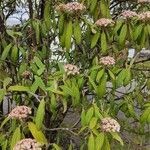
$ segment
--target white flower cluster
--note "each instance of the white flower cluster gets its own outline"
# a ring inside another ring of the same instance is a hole
[[[42,150],[41,146],[43,146],[39,143],[37,142],[36,141],[35,139],[27,138],[28,139],[24,139],[18,142],[17,143],[13,149],[14,150]]]
[[[147,12],[143,12],[138,15],[138,19],[144,21],[146,21],[150,20],[150,11],[145,11]]]
[[[65,64],[64,67],[64,69],[68,76],[69,75],[74,75],[79,74],[79,68],[77,66],[70,64]]]
[[[138,3],[150,3],[150,0],[138,0]]]
[[[107,65],[114,65],[115,63],[115,59],[114,58],[110,56],[108,56],[100,58],[100,64]]]
[[[66,4],[61,4],[56,7],[56,10],[62,12],[71,13],[72,14],[76,13],[80,13],[84,11],[86,8],[82,3],[75,2],[71,2]]]
[[[28,115],[32,113],[31,110],[32,109],[26,106],[19,106],[15,107],[9,114],[8,117],[12,118],[13,119],[24,119],[28,117]]]
[[[105,117],[107,118],[103,118],[102,121],[101,125],[101,129],[106,132],[119,132],[120,131],[120,127],[119,123],[115,120],[109,117]]]
[[[125,19],[127,19],[132,18],[137,16],[137,13],[133,11],[127,10],[125,12],[124,10],[121,14],[121,16]]]
[[[113,25],[115,23],[112,19],[102,18],[100,19],[95,22],[95,24],[96,26],[105,27]]]

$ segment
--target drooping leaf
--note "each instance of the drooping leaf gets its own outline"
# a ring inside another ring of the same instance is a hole
[[[93,134],[91,133],[88,140],[88,150],[95,150],[95,140]]]
[[[65,19],[64,21],[64,15],[62,15],[64,14],[60,15],[58,22],[58,27],[60,35],[62,35],[64,30],[64,23]]]
[[[100,36],[100,33],[98,32],[92,37],[91,42],[91,48],[94,48],[97,43]]]
[[[65,39],[65,45],[67,50],[69,50],[71,48],[71,44],[72,30],[72,21],[70,20],[67,24],[66,32]]]
[[[90,6],[90,12],[93,12],[97,4],[97,0],[92,0]]]
[[[51,16],[50,7],[51,9],[50,2],[51,1],[46,1],[45,5],[44,14],[44,21],[46,25],[48,31],[50,29],[51,21],[50,20]]]
[[[11,139],[11,145],[10,143],[11,150],[13,150],[14,147],[17,142],[20,141],[21,137],[21,134],[20,127],[17,127],[14,132]]]
[[[139,37],[141,33],[143,28],[143,24],[141,24],[137,27],[135,27],[135,30],[133,34],[134,34],[134,40],[135,40]]]
[[[77,19],[74,24],[74,28],[73,26],[74,32],[74,37],[75,39],[77,44],[80,44],[81,42],[81,37],[82,39],[81,34],[81,28],[79,23]]]
[[[32,134],[32,135],[36,140],[38,142],[42,144],[47,144],[47,140],[45,136],[42,132],[41,130],[38,130],[35,124],[31,122],[28,122],[28,127],[30,131]]]
[[[140,117],[140,122],[144,124],[147,123],[150,112],[150,107],[146,108]]]
[[[107,41],[105,32],[102,32],[101,37],[101,49],[102,53],[106,53],[107,49]]]
[[[104,74],[100,82],[99,83],[97,90],[97,94],[99,97],[103,97],[106,91],[106,86],[107,78],[107,74]]]
[[[11,42],[9,45],[7,45],[2,53],[1,58],[1,60],[5,60],[7,57],[12,46]]]
[[[84,109],[83,108],[81,115],[81,125],[84,126],[86,125],[86,114]]]
[[[53,146],[55,149],[56,150],[62,150],[61,147],[54,143]]]
[[[87,111],[86,116],[86,122],[88,125],[90,121],[93,116],[94,112],[94,108],[92,107]]]
[[[11,54],[11,59],[13,62],[17,62],[19,57],[19,51],[17,45],[15,45],[12,47]]]
[[[123,141],[119,135],[117,135],[119,134],[115,132],[111,132],[112,137],[118,141],[119,141],[122,146],[124,145]]]
[[[6,90],[4,89],[0,89],[0,104],[2,102],[6,93]]]
[[[37,129],[40,130],[42,126],[45,114],[45,102],[43,98],[42,100],[41,100],[36,113],[35,122]]]
[[[104,74],[104,71],[106,70],[102,69],[98,72],[96,79],[97,82],[100,82],[100,80]]]
[[[10,86],[8,89],[8,91],[21,91],[24,92],[22,91],[26,92],[30,91],[30,88],[25,86],[15,85],[14,86]]]
[[[95,117],[93,117],[90,121],[89,128],[92,129],[96,126],[97,122],[98,119]]]
[[[121,29],[119,37],[119,43],[122,47],[125,43],[125,42],[127,34],[127,26],[128,25],[124,24]]]
[[[102,147],[104,143],[104,133],[102,132],[100,133],[99,133],[95,140],[95,144],[96,150],[102,150]]]

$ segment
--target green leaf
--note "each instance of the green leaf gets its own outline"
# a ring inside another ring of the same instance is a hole
[[[97,122],[98,119],[95,117],[93,117],[90,122],[89,127],[91,129],[92,129],[96,126]]]
[[[121,27],[123,23],[123,21],[122,20],[118,20],[117,22],[116,20],[116,24],[113,32],[115,34],[117,34],[118,31]]]
[[[141,33],[143,28],[143,24],[141,24],[137,27],[135,27],[135,30],[133,34],[134,38],[135,41],[138,37],[139,37]]]
[[[94,11],[97,4],[97,0],[92,0],[90,6],[90,12],[93,12]]]
[[[10,86],[8,89],[8,91],[22,91],[26,92],[30,91],[29,87],[28,87],[17,85],[13,86]]]
[[[90,121],[93,116],[94,112],[94,108],[92,107],[87,111],[86,116],[86,122],[88,125]]]
[[[42,79],[40,78],[42,77],[35,76],[35,79],[39,87],[44,91],[46,91],[46,88],[44,83]]]
[[[19,50],[17,46],[18,45],[14,45],[12,48],[11,53],[11,59],[13,62],[17,62],[19,57]]]
[[[6,90],[4,89],[0,89],[0,104],[2,102],[6,93]]]
[[[76,41],[77,44],[80,44],[81,42],[81,28],[79,23],[77,19],[74,24],[74,37]]]
[[[104,74],[105,69],[101,69],[98,73],[96,79],[97,82],[100,82],[100,80]]]
[[[63,111],[64,114],[67,110],[67,101],[64,97],[62,100],[64,110]]]
[[[102,150],[102,147],[104,143],[104,133],[102,132],[100,133],[99,133],[95,140],[95,142],[96,150]]]
[[[107,136],[105,136],[103,145],[102,150],[112,150],[110,148],[110,144],[108,140]]]
[[[14,132],[12,136],[10,145],[11,149],[12,150],[13,150],[14,147],[19,140],[20,142],[21,136],[21,134],[20,127],[17,127]]]
[[[50,19],[51,17],[50,12],[51,14],[50,10],[51,6],[50,5],[50,1],[46,1],[45,5],[44,14],[44,20],[47,28],[49,31],[51,22]]]
[[[33,21],[34,25],[34,28],[36,36],[36,41],[38,45],[40,41],[40,23],[37,19],[34,23]]]
[[[116,85],[118,86],[122,86],[126,77],[126,69],[122,69],[122,70],[116,78]]]
[[[74,102],[73,100],[72,102],[73,106],[76,106],[80,104],[80,92],[78,86],[76,86],[73,82],[72,85],[72,91],[75,98]]]
[[[144,124],[147,123],[150,112],[150,107],[146,108],[140,117],[140,122]]]
[[[60,15],[58,22],[58,24],[59,34],[62,35],[64,30],[64,23],[65,19],[64,21],[64,15],[62,15],[64,14]]]
[[[117,135],[119,134],[115,132],[111,132],[112,137],[118,141],[119,141],[122,146],[124,145],[123,141],[119,135]]]
[[[6,90],[6,88],[12,80],[11,78],[7,77],[6,77],[3,82],[3,86]]]
[[[31,122],[28,122],[28,127],[30,131],[31,132],[33,137],[34,137],[36,141],[42,144],[47,144],[47,140],[45,136],[44,135],[41,130],[38,130],[35,124]]]
[[[51,95],[50,102],[50,108],[52,112],[56,112],[55,111],[57,107],[57,101],[55,96],[56,95],[52,93]]]
[[[86,114],[84,109],[83,108],[81,115],[81,125],[84,126],[86,125]]]
[[[2,61],[6,59],[12,46],[11,42],[9,45],[7,45],[2,53],[1,58]]]
[[[95,113],[95,117],[99,118],[100,119],[104,118],[103,117],[100,112],[98,106],[95,104],[93,104]]]
[[[125,43],[125,42],[127,34],[127,26],[128,25],[124,24],[121,29],[119,37],[119,43],[122,47]]]
[[[107,49],[107,41],[105,32],[103,31],[101,35],[101,49],[102,53],[106,53]]]
[[[88,140],[88,150],[95,150],[95,140],[93,134],[91,133]]]
[[[150,25],[148,23],[147,25],[147,30],[150,37]]]
[[[108,70],[109,75],[113,81],[114,79],[115,81],[115,76],[112,71],[111,73],[111,70]]]
[[[91,44],[91,48],[94,48],[97,43],[100,36],[100,33],[98,32],[92,37]]]
[[[63,92],[58,90],[51,87],[47,88],[47,91],[50,91],[57,94],[61,95],[65,95]]]
[[[35,56],[33,61],[35,62],[33,63],[37,63],[36,64],[40,69],[45,68],[45,66],[39,58]]]
[[[3,127],[10,119],[11,118],[7,117],[1,122],[0,129],[2,129]]]
[[[89,81],[90,83],[93,87],[95,91],[97,91],[97,87],[95,83],[92,79],[93,78],[89,77]]]
[[[125,74],[124,85],[130,84],[129,83],[131,79],[131,70],[130,69],[126,69],[125,72]]]
[[[62,150],[61,147],[60,147],[56,144],[54,142],[53,146],[55,149],[56,150]]]
[[[72,21],[70,20],[67,25],[66,31],[65,44],[67,50],[69,50],[71,48],[71,44],[72,30]]]
[[[101,0],[100,3],[100,9],[102,17],[108,17],[107,14],[108,16],[107,12],[108,12],[107,8],[108,10],[106,3],[106,1],[105,0]]]
[[[104,75],[101,80],[98,86],[97,90],[96,94],[97,92],[97,94],[100,98],[103,97],[106,92],[106,86],[107,78],[107,74],[104,74]]]
[[[36,113],[35,122],[37,128],[39,131],[42,127],[43,122],[45,114],[45,102],[43,98],[42,100],[41,100]]]

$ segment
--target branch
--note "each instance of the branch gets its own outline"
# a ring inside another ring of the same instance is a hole
[[[67,131],[71,133],[72,133],[72,134],[77,136],[78,134],[72,131],[78,129],[76,128],[54,128],[50,129],[45,127],[43,128],[47,131],[56,131],[60,130]]]

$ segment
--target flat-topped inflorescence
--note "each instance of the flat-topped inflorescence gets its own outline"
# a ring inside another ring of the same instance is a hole
[[[150,11],[145,11],[147,12],[143,12],[138,15],[138,19],[142,21],[150,21]]]
[[[64,13],[75,14],[73,13],[77,14],[75,13],[80,13],[84,12],[86,8],[82,3],[75,2],[71,2],[66,4],[61,4],[56,7],[56,10],[61,12]]]
[[[121,14],[121,16],[125,19],[130,19],[137,16],[137,13],[133,11],[127,10],[125,12],[124,10]]]
[[[105,56],[105,57],[100,58],[100,64],[107,65],[105,66],[110,65],[114,65],[115,63],[115,59],[113,57],[109,56]]]
[[[43,146],[34,139],[28,138],[25,139],[24,139],[16,143],[15,148],[14,146],[13,150],[42,150],[41,146]]]
[[[105,27],[109,26],[114,25],[115,22],[111,19],[103,18],[100,19],[95,22],[95,24],[96,26],[101,27]]]
[[[64,69],[67,75],[74,75],[79,74],[79,68],[77,66],[70,64],[65,64],[64,67]]]
[[[28,117],[29,114],[30,116],[31,112],[31,108],[26,106],[17,106],[9,113],[8,117],[10,117],[12,119],[24,119]]]
[[[120,130],[120,125],[119,124],[116,120],[109,117],[105,117],[107,118],[103,118],[101,123],[101,127],[102,131],[107,132],[119,132]]]
[[[138,3],[150,3],[150,0],[138,0]]]

